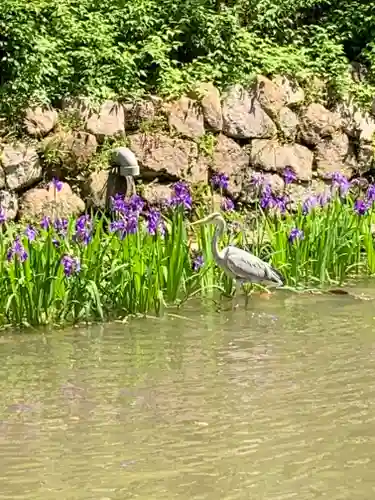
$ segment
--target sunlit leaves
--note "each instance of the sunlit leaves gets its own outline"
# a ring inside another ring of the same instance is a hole
[[[137,96],[146,92],[174,96],[184,91],[195,82],[211,80],[222,88],[234,82],[247,84],[256,73],[270,74],[285,73],[308,83],[312,75],[318,75],[329,81],[331,87],[342,93],[354,85],[347,72],[348,60],[362,61],[367,65],[368,83],[375,83],[373,42],[375,34],[375,18],[371,2],[350,1],[284,0],[203,0],[186,2],[146,0],[105,0],[101,1],[81,0],[1,0],[0,5],[0,110],[12,116],[31,99],[54,103],[67,94],[87,95],[95,100],[116,96],[120,98]],[[373,88],[361,84],[352,89],[361,101],[369,101]]]

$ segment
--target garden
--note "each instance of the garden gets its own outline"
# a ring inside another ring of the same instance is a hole
[[[173,196],[158,209],[148,205],[140,195],[133,195],[128,200],[118,194],[110,199],[110,213],[87,213],[68,220],[50,216],[32,224],[8,222],[0,213],[0,326],[61,325],[85,321],[98,321],[150,313],[160,315],[169,307],[181,306],[192,297],[211,298],[231,295],[233,284],[214,263],[211,251],[212,226],[193,228],[189,224],[213,211],[213,205],[195,201],[189,184],[177,181],[173,187]],[[373,236],[375,184],[363,185],[361,180],[349,181],[339,173],[333,174],[325,192],[306,198],[296,206],[292,204],[288,189],[295,181],[293,172],[286,170],[284,174],[285,188],[283,195],[275,195],[261,174],[254,174],[251,181],[257,195],[248,209],[239,210],[231,199],[225,196],[228,180],[226,175],[219,173],[213,176],[210,189],[212,200],[215,191],[220,192],[222,212],[229,227],[221,245],[233,244],[252,252],[279,270],[285,279],[287,289],[298,291],[340,285],[356,277],[372,275],[375,271],[375,250]],[[61,182],[54,178],[49,187],[58,193]]]

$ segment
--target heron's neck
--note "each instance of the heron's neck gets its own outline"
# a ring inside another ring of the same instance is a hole
[[[211,245],[212,245],[212,251],[213,255],[219,255],[220,251],[218,243],[224,232],[226,228],[225,221],[218,221],[217,223]]]

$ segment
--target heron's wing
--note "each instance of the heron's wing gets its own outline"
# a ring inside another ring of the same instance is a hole
[[[282,278],[277,271],[273,269],[270,265],[248,252],[239,248],[232,246],[230,246],[224,249],[225,261],[228,268],[238,279],[242,280],[263,281],[282,282]]]

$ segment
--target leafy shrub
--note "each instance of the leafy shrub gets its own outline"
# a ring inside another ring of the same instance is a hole
[[[145,92],[155,92],[165,96],[177,95],[198,80],[212,80],[222,88],[233,81],[248,83],[255,73],[272,74],[279,72],[295,76],[302,82],[309,82],[311,75],[318,75],[327,80],[335,91],[341,93],[352,89],[364,102],[368,102],[373,92],[375,83],[375,14],[371,3],[358,0],[226,0],[193,0],[178,2],[173,1],[137,0],[1,0],[0,9],[0,111],[12,116],[31,100],[56,103],[66,94],[82,94],[96,100],[113,96],[121,98],[138,96]],[[348,75],[348,64],[351,59],[366,66],[367,79],[365,84],[354,85]]]

